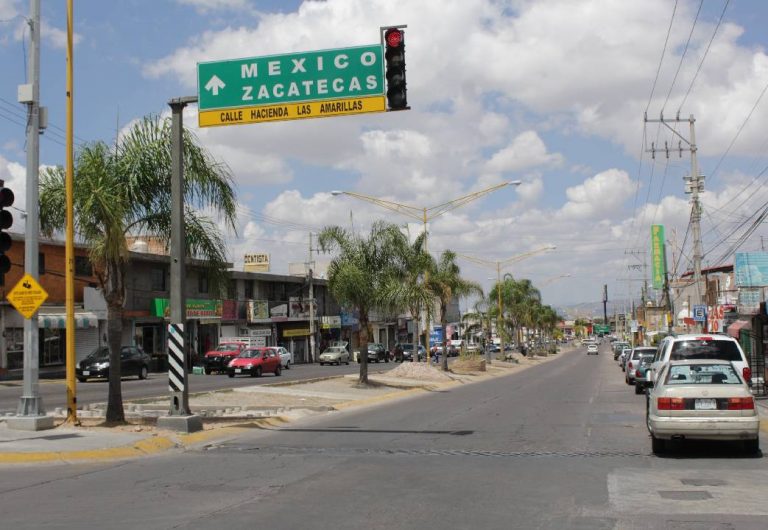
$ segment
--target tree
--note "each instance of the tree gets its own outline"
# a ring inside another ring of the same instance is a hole
[[[402,253],[397,251],[407,245],[407,241],[397,225],[381,222],[374,223],[367,239],[337,226],[327,227],[321,231],[318,240],[320,246],[324,251],[338,246],[339,253],[331,262],[328,269],[328,286],[331,293],[341,305],[357,310],[360,330],[360,372],[358,381],[360,385],[368,385],[367,356],[368,331],[370,311],[375,309],[386,310],[397,303],[393,298],[385,295],[387,286],[402,278],[404,266]]]
[[[461,298],[474,294],[483,295],[482,289],[477,283],[465,280],[460,275],[460,269],[456,262],[456,253],[446,249],[442,254],[434,270],[430,272],[428,283],[438,300],[439,304],[439,316],[443,331],[447,330],[447,312],[448,306],[455,297]],[[448,371],[447,359],[448,347],[447,336],[443,342],[442,371]]]
[[[74,223],[76,239],[88,247],[90,260],[107,304],[107,333],[110,355],[108,402],[106,417],[107,422],[124,422],[121,382],[120,362],[126,270],[128,263],[127,235],[152,234],[169,241],[171,224],[171,124],[169,119],[150,116],[137,122],[111,146],[101,142],[85,145],[76,154],[73,192],[74,206]],[[186,255],[204,260],[211,286],[221,287],[226,276],[226,247],[217,224],[200,210],[207,209],[217,212],[227,228],[234,228],[236,204],[230,171],[227,166],[215,161],[188,130],[184,130],[183,154],[185,169],[184,195],[185,207]],[[65,228],[65,185],[63,167],[54,167],[43,172],[40,181],[40,223],[42,234],[49,236]]]
[[[434,259],[426,250],[426,233],[422,233],[416,239],[413,244],[409,244],[406,238],[397,238],[393,239],[394,250],[398,256],[396,262],[401,269],[387,276],[387,281],[382,285],[381,302],[389,310],[396,312],[407,309],[412,316],[415,325],[414,332],[415,341],[414,348],[414,361],[418,361],[418,349],[420,342],[420,334],[419,325],[421,318],[422,307],[431,312],[434,296],[426,279],[428,271],[434,269],[435,265]]]
[[[534,287],[530,280],[524,279],[520,280],[516,280],[509,274],[505,274],[504,279],[501,285],[497,285],[491,293],[491,297],[497,295],[495,289],[501,288],[501,293],[503,312],[509,321],[511,329],[515,331],[518,338],[518,344],[522,343],[520,332],[523,326],[528,327],[532,326],[533,313],[535,305],[540,304],[541,298],[540,292]]]

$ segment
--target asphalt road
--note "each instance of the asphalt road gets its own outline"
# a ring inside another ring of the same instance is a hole
[[[354,362],[349,365],[334,366],[304,365],[292,365],[289,370],[283,370],[281,376],[277,378],[268,374],[260,378],[242,377],[229,378],[224,374],[198,375],[189,374],[189,392],[200,392],[260,384],[315,378],[338,374],[359,373],[359,365]],[[139,380],[135,377],[124,378],[122,383],[123,400],[168,395],[168,373],[150,373],[146,380]],[[65,381],[60,379],[40,379],[40,392],[45,410],[52,410],[56,407],[66,408],[66,388]],[[106,380],[90,380],[84,383],[78,382],[76,387],[79,406],[107,401],[108,384]],[[15,412],[22,394],[22,381],[2,381],[0,385],[0,414]],[[370,373],[386,368],[391,369],[394,364],[377,364],[369,364]]]
[[[180,528],[361,529],[428,529],[668,528],[672,529],[765,528],[768,506],[764,503],[766,459],[741,456],[736,445],[689,444],[662,458],[653,456],[644,423],[644,397],[634,395],[605,345],[598,356],[587,356],[582,348],[516,374],[367,408],[333,413],[271,431],[258,430],[196,450],[133,461],[0,469],[0,513],[7,528],[88,528],[92,527],[160,529]]]

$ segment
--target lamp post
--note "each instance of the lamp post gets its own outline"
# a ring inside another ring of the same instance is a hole
[[[546,279],[542,281],[541,286],[546,286],[560,279],[564,278],[571,277],[571,273],[567,273],[555,276]]]
[[[501,340],[501,322],[502,310],[501,287],[501,269],[510,265],[536,255],[547,251],[556,249],[556,246],[551,244],[540,248],[513,256],[502,260],[490,260],[462,254],[457,255],[472,262],[484,266],[495,267],[497,274],[497,302],[498,306],[497,323],[497,333]],[[502,339],[500,346],[503,352],[504,343]]]
[[[345,195],[374,204],[394,212],[399,213],[423,223],[423,229],[425,236],[425,251],[428,251],[427,223],[432,220],[450,211],[507,186],[518,186],[523,182],[517,179],[512,181],[506,181],[494,186],[462,196],[447,202],[430,207],[417,207],[349,191],[343,191],[335,190],[330,193],[334,196]],[[427,351],[427,361],[430,360],[429,338],[430,332],[429,312],[427,310],[425,322],[426,347]],[[418,349],[418,337],[416,347]]]

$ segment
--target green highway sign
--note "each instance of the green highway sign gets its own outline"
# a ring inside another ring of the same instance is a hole
[[[222,125],[372,112],[386,111],[383,54],[381,44],[363,46],[212,62],[198,63],[198,98],[200,126]]]

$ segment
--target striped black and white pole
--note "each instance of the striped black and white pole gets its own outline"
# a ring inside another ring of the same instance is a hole
[[[185,389],[185,372],[184,365],[185,361],[184,332],[184,324],[180,323],[176,324],[172,323],[168,325],[168,332],[169,390],[174,393],[183,393]]]

